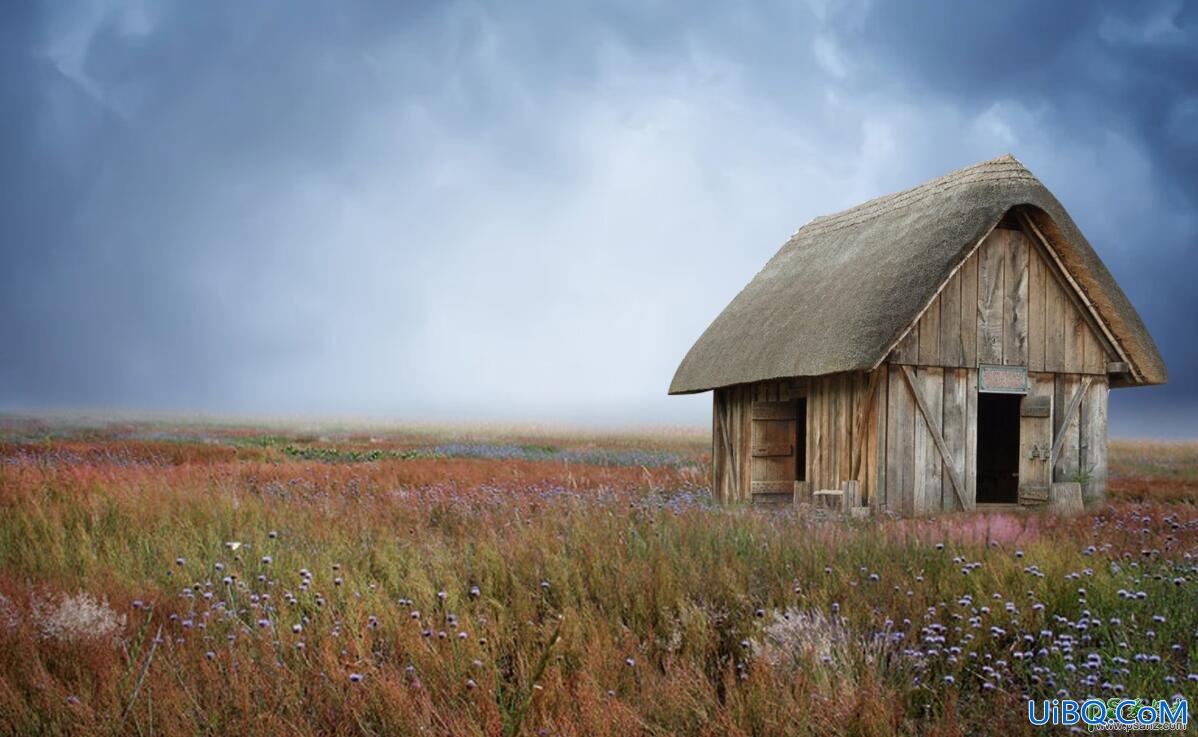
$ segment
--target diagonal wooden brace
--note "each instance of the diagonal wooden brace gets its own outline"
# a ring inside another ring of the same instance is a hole
[[[1060,422],[1057,426],[1059,428],[1051,450],[1049,461],[1049,470],[1054,468],[1066,435],[1065,429],[1076,413],[1084,396],[1092,382],[1092,376],[1084,376],[1080,386],[1071,399],[1065,410]]]

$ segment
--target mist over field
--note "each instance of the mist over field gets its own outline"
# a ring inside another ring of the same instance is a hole
[[[1198,179],[1198,8],[1186,3],[935,3],[585,4],[169,2],[7,2],[0,11],[1,223],[0,256],[0,409],[23,411],[90,409],[260,416],[706,425],[710,397],[666,397],[669,378],[691,342],[788,237],[811,218],[1010,151],[1063,201],[1140,312],[1171,369],[1168,386],[1112,393],[1114,435],[1198,436],[1198,356],[1194,336]]]

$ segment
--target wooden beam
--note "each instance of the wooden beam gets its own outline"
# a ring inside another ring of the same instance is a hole
[[[1059,426],[1061,430],[1054,441],[1051,452],[1049,467],[1053,469],[1066,435],[1065,429],[1068,425],[1077,411],[1083,397],[1094,378],[1087,375],[1082,378],[1080,386],[1073,396],[1060,419]]]
[[[1126,362],[1118,361],[1114,361],[1106,363],[1106,372],[1110,374],[1127,373],[1129,370],[1129,366]]]
[[[978,299],[977,308],[978,326],[976,338],[977,346],[977,359],[980,363],[1003,365],[1004,331],[1004,295],[1006,291],[1004,282],[1005,262],[1005,253],[1012,238],[1012,231],[1005,230],[995,233],[978,253]]]
[[[966,501],[963,483],[954,465],[952,456],[943,438],[939,420],[932,417],[926,401],[916,384],[911,367],[902,364],[901,368],[908,387],[915,399],[918,407],[927,425],[933,440],[940,454],[951,480],[962,509],[971,509],[971,505]]]
[[[754,443],[752,447],[752,454],[754,458],[763,457],[773,457],[792,456],[794,447],[793,443],[781,441],[774,442],[768,442]]]
[[[757,400],[752,403],[752,420],[795,420],[797,412],[797,407],[793,401],[777,401]]]
[[[720,435],[725,447],[725,458],[723,463],[725,474],[733,474],[734,482],[729,484],[729,488],[734,490],[739,480],[738,467],[738,460],[728,432],[728,424],[726,415],[729,398],[727,389],[722,390],[716,389],[717,396],[722,396],[717,405],[717,419],[720,429]],[[728,498],[731,494],[721,494],[721,502],[726,504],[733,500]],[[716,483],[721,492],[725,489],[722,479],[715,479]],[[713,470],[715,465],[713,459]]]

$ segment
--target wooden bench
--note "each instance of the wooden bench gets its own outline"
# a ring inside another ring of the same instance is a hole
[[[815,507],[829,509],[860,517],[869,516],[869,509],[860,504],[859,481],[851,480],[843,483],[841,489],[819,489],[811,492],[811,501]]]

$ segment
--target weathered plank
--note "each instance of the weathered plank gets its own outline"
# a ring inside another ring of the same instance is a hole
[[[864,460],[868,453],[868,439],[867,424],[874,410],[873,398],[876,392],[879,379],[879,373],[875,371],[857,375],[858,387],[857,399],[855,403],[855,416],[852,427],[853,455],[849,478],[861,480],[862,468]],[[863,493],[867,493],[868,483],[863,487]]]
[[[832,390],[832,378],[824,376],[819,379],[821,436],[820,449],[820,477],[815,488],[829,488],[835,481],[836,430],[835,425],[835,395]]]
[[[1105,375],[1106,371],[1107,355],[1105,350],[1095,332],[1087,325],[1085,330],[1083,352],[1084,350],[1083,372],[1092,375]]]
[[[751,448],[752,430],[751,410],[752,398],[751,387],[738,387],[733,408],[733,418],[735,426],[737,489],[737,495],[738,501],[747,502],[751,500],[750,487],[752,476]]]
[[[929,475],[926,468],[928,449],[934,449],[927,423],[923,415],[916,411],[913,433],[913,464],[912,468],[913,482],[913,493],[912,514],[917,515],[926,514],[934,510],[930,508],[926,487]],[[915,387],[921,387],[926,368],[913,368],[912,372],[915,378]],[[917,391],[911,390],[916,397]]]
[[[916,405],[922,411],[916,415],[914,466],[915,515],[926,514],[940,511],[943,480],[943,460],[934,438],[938,433],[942,415],[944,370],[939,367],[920,367],[915,374],[917,391],[915,391]]]
[[[868,476],[870,483],[867,493],[870,507],[876,510],[883,508],[886,502],[886,445],[888,373],[888,366],[884,364],[874,372],[877,376],[878,384],[873,403],[875,407],[872,425],[873,430],[870,435],[869,462]]]
[[[1064,308],[1065,315],[1064,330],[1063,373],[1078,374],[1083,373],[1084,365],[1084,345],[1085,333],[1088,329],[1083,317],[1077,308],[1071,302],[1067,302]]]
[[[712,404],[712,492],[716,500],[722,503],[729,503],[727,476],[727,462],[731,455],[731,449],[724,428],[726,420],[723,404],[723,399],[727,390],[722,388],[718,388],[713,391]]]
[[[757,420],[792,420],[796,418],[797,406],[793,401],[769,401],[761,399],[754,401],[752,408],[752,419]]]
[[[983,243],[977,253],[978,265],[977,342],[977,359],[979,363],[1003,364],[1003,331],[1005,242],[1007,230],[995,230]]]
[[[853,397],[850,409],[850,431],[851,447],[849,471],[845,480],[854,480],[859,482],[859,491],[864,499],[868,481],[865,475],[865,465],[864,460],[867,442],[863,417],[871,412],[871,408],[866,402],[866,395],[869,390],[870,372],[859,371],[852,374]]]
[[[734,503],[748,501],[751,466],[749,455],[750,431],[749,407],[753,393],[751,387],[736,386],[717,390],[713,397],[713,492],[722,502]]]
[[[977,406],[978,388],[978,370],[970,369],[967,375],[966,402],[965,475],[964,479],[967,508],[972,508],[976,505],[977,493],[977,426],[978,410]]]
[[[943,383],[943,427],[944,439],[952,459],[952,466],[963,479],[966,473],[965,455],[966,451],[967,417],[967,370],[947,368],[944,372]],[[950,474],[946,472],[943,476],[941,490],[941,508],[946,511],[963,508],[954,493]]]
[[[919,322],[916,322],[902,339],[897,344],[892,353],[891,360],[896,363],[909,364],[917,364],[919,355]]]
[[[914,478],[912,473],[914,462],[914,405],[911,393],[905,384],[906,380],[903,375],[904,366],[895,364],[889,367],[886,445],[886,505],[891,510],[908,515],[913,514],[914,498]]]
[[[1076,409],[1082,395],[1078,394],[1082,380],[1077,374],[1056,374],[1055,379],[1054,404],[1054,415],[1053,482],[1073,481],[1078,474],[1080,459],[1079,419]]]
[[[811,379],[806,382],[806,420],[804,424],[804,441],[805,445],[804,460],[805,465],[803,476],[806,481],[811,484],[815,484],[815,477],[818,473],[816,457],[817,450],[816,443],[819,431],[816,414],[817,402],[817,389],[815,380]]]
[[[1056,279],[1050,277],[1046,270],[1045,289],[1045,345],[1044,370],[1048,372],[1060,372],[1064,370],[1065,310],[1068,306],[1066,298]]]
[[[1083,498],[1087,503],[1098,502],[1105,498],[1108,474],[1107,462],[1108,450],[1108,397],[1109,391],[1106,379],[1102,378],[1094,381],[1082,399],[1079,430],[1080,444],[1080,465],[1084,480],[1082,487]]]
[[[928,306],[920,320],[919,331],[919,340],[918,361],[919,365],[940,365],[940,336],[941,302],[940,295],[936,295]]]
[[[940,365],[948,367],[958,367],[966,365],[964,349],[962,342],[961,295],[961,272],[958,270],[945,285],[939,296],[939,324],[940,328],[939,349]],[[971,317],[976,309],[971,305],[969,310]]]
[[[1051,278],[1045,271],[1046,265],[1036,248],[1029,248],[1028,265],[1028,370],[1034,372],[1044,371],[1045,351],[1045,278]]]
[[[837,488],[850,478],[852,443],[851,433],[852,431],[854,375],[850,373],[840,373],[835,381],[836,393],[836,425],[837,441],[835,485]]]
[[[977,367],[978,289],[978,261],[976,256],[971,256],[963,265],[959,272],[961,278],[960,321],[963,356],[962,365],[966,367]]]
[[[1003,309],[1004,317],[1003,340],[1003,363],[1008,365],[1026,366],[1028,361],[1028,251],[1029,241],[1021,231],[1007,231],[1006,245],[1004,249],[1004,276]]]
[[[793,494],[794,488],[794,480],[789,480],[785,481],[773,480],[771,481],[753,481],[751,484],[751,493],[755,495],[760,494]]]
[[[836,485],[836,446],[837,442],[836,421],[836,397],[833,386],[834,378],[825,376],[820,379],[822,436],[821,445],[821,476],[819,484],[816,488],[831,488]]]
[[[858,481],[854,480],[846,480],[842,485],[844,509],[847,513],[860,505],[861,498],[860,485]]]

